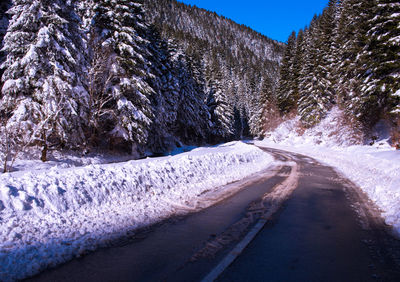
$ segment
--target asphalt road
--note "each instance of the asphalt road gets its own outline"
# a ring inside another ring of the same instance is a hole
[[[112,247],[100,250],[33,277],[30,281],[199,281],[209,273],[251,229],[260,217],[267,213],[271,203],[281,205],[257,236],[227,269],[219,276],[219,281],[400,281],[399,264],[400,243],[389,234],[390,230],[383,222],[378,212],[358,189],[347,180],[338,175],[332,168],[324,166],[307,157],[277,150],[265,149],[283,163],[270,171],[231,185],[242,187],[239,192],[211,207],[184,217],[170,219],[130,238],[123,238]],[[274,199],[267,203],[265,199],[274,194],[280,183],[286,183],[289,175],[293,175],[293,163],[296,163],[296,188],[290,195],[289,199],[281,202]]]
[[[300,176],[297,188],[275,217],[258,235],[247,247],[234,263],[220,276],[219,281],[400,281],[400,274],[398,266],[399,242],[387,233],[391,231],[383,222],[378,213],[354,185],[341,177],[331,168],[320,164],[306,157],[274,150],[267,150],[282,159],[289,158],[294,159],[300,166]]]

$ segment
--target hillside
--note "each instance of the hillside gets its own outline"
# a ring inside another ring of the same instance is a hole
[[[275,110],[275,91],[279,78],[279,65],[285,48],[284,44],[270,39],[245,26],[236,23],[224,17],[194,6],[189,6],[174,0],[165,0],[159,1],[145,0],[152,22],[161,33],[164,38],[172,38],[190,57],[199,61],[202,71],[202,82],[208,105],[212,110],[212,121],[220,124],[214,131],[217,136],[222,134],[226,136],[233,135],[238,138],[244,135],[261,136],[263,131],[266,116]]]
[[[59,1],[36,1],[15,1],[6,14],[2,16],[0,34],[2,41],[3,62],[1,66],[0,133],[5,142],[1,145],[2,159],[11,161],[29,147],[37,147],[42,152],[37,156],[46,161],[48,152],[69,149],[85,153],[92,151],[123,151],[139,158],[148,155],[163,154],[177,146],[206,144],[261,135],[266,102],[273,99],[279,75],[279,62],[283,54],[284,45],[269,39],[249,29],[209,12],[175,2],[149,1],[144,4],[142,0],[130,1]],[[172,21],[182,13],[182,20],[178,29]],[[0,9],[4,12],[8,6],[3,4]]]
[[[246,26],[238,24],[231,20],[215,13],[194,6],[188,5],[172,0],[163,0],[159,1],[149,0],[145,0],[152,22],[162,30],[163,35],[175,38],[180,42],[185,44],[185,47],[195,49],[196,44],[202,44],[194,41],[202,41],[206,44],[225,53],[230,55],[235,58],[242,58],[242,60],[250,60],[245,55],[252,57],[256,57],[262,61],[280,61],[284,50],[284,44],[273,40],[257,32]]]
[[[357,134],[361,143],[378,137],[373,135],[374,126],[382,119],[390,124],[392,137],[391,143],[397,146],[400,142],[400,124],[399,120],[400,94],[400,5],[398,1],[382,0],[374,1],[346,0],[338,2],[331,0],[321,15],[315,16],[308,27],[290,36],[282,63],[280,85],[277,94],[278,105],[282,115],[287,116],[291,113],[298,113],[302,126],[308,128],[318,125],[331,109],[337,105],[343,112],[343,118]]]

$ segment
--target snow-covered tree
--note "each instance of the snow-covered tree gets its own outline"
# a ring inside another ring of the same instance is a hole
[[[295,96],[293,84],[294,76],[294,61],[296,53],[296,34],[293,30],[287,41],[287,45],[280,70],[280,81],[277,95],[279,107],[282,113],[286,113],[295,107],[298,98]]]
[[[3,39],[8,27],[9,21],[9,16],[7,12],[8,10],[11,6],[11,0],[2,1],[0,5],[0,66],[5,58],[5,54],[1,49],[3,46]],[[0,69],[0,78],[2,74],[2,69]],[[0,90],[1,88],[1,81],[0,83]]]
[[[303,56],[305,52],[304,47],[303,41],[304,37],[304,32],[301,28],[299,31],[297,35],[296,42],[296,47],[293,61],[292,74],[293,72],[292,79],[292,80],[290,84],[292,89],[290,90],[292,91],[291,98],[292,102],[292,107],[287,109],[288,110],[297,109],[297,106],[298,100],[300,96],[300,90],[299,88],[301,71],[303,66]]]
[[[226,78],[228,76],[226,73],[227,69],[215,55],[215,57],[210,66],[207,67],[207,87],[208,91],[207,104],[211,117],[212,126],[211,129],[211,140],[214,142],[232,139],[234,132],[234,114],[232,105],[229,102],[228,95],[233,93],[229,93],[229,88],[225,85],[229,83]]]
[[[338,101],[348,115],[360,121],[369,128],[374,123],[374,119],[378,117],[380,111],[376,106],[376,99],[372,96],[365,95],[361,89],[364,82],[364,74],[367,66],[364,59],[362,53],[364,53],[370,41],[367,34],[371,26],[370,20],[374,17],[372,10],[375,2],[371,0],[359,1],[361,0],[347,0],[342,2],[341,11],[338,26],[339,31],[338,36],[337,45],[340,46],[340,51],[337,59],[339,63],[337,64],[338,92]]]
[[[278,125],[280,121],[280,111],[278,107],[277,97],[275,96],[274,85],[272,81],[266,78],[262,83],[260,97],[260,105],[263,106],[259,110],[257,116],[259,122],[258,126],[259,126],[257,137],[263,137],[267,131],[275,129]]]
[[[305,35],[304,56],[304,64],[301,72],[300,87],[299,112],[304,125],[307,126],[312,126],[319,122],[326,114],[334,102],[335,97],[334,86],[332,85],[333,79],[332,75],[333,71],[334,61],[332,53],[333,39],[333,35],[335,27],[336,11],[336,6],[335,1],[330,1],[328,6],[319,17],[315,17]]]
[[[334,53],[334,36],[336,24],[337,0],[330,0],[327,7],[323,11],[318,22],[318,26],[316,31],[317,35],[317,42],[316,42],[318,51],[317,58],[317,65],[315,71],[315,73],[318,85],[316,86],[319,95],[323,96],[327,104],[326,107],[329,108],[329,103],[334,103],[335,93],[334,86],[335,82],[333,74],[333,71],[336,60]]]
[[[305,50],[303,67],[301,72],[300,87],[300,95],[298,103],[298,110],[302,121],[305,126],[312,126],[319,122],[326,113],[327,100],[323,93],[320,93],[318,77],[316,72],[318,65],[318,37],[317,39],[319,18],[315,16],[312,21],[309,28],[305,34],[304,45]]]
[[[79,20],[70,1],[58,0],[15,0],[9,12],[12,16],[5,36],[3,49],[8,56],[2,66],[5,70],[2,77],[3,84],[0,105],[2,116],[8,117],[7,128],[12,131],[12,127],[24,128],[24,134],[33,138],[22,138],[33,143],[41,143],[45,151],[49,145],[76,147],[85,142],[82,127],[82,105],[87,98],[87,94],[80,79],[84,69],[85,61],[82,51],[83,47],[82,36],[79,26]]]
[[[177,119],[175,123],[175,134],[180,137],[180,139],[186,143],[195,143],[200,144],[205,141],[207,137],[208,121],[209,121],[208,110],[206,106],[204,93],[194,79],[191,66],[188,63],[187,58],[181,54],[178,57],[175,65],[177,73],[174,75],[178,77],[179,93],[179,97],[177,102]]]
[[[250,77],[251,75],[249,87],[248,97],[247,99],[248,103],[247,107],[249,115],[250,137],[260,136],[263,126],[261,123],[261,114],[263,110],[263,104],[261,103],[262,85],[263,81],[263,77],[260,73],[258,69],[255,69],[254,72],[250,72]],[[267,80],[267,75],[266,78]]]
[[[82,29],[88,33],[90,31],[93,19],[95,15],[95,9],[96,0],[87,0],[83,1],[75,0],[76,4],[76,5],[75,9],[81,20],[81,25]]]
[[[154,116],[152,124],[147,147],[156,155],[161,154],[174,148],[179,142],[178,138],[176,137],[171,129],[177,118],[177,103],[179,95],[178,86],[178,79],[174,74],[173,70],[172,53],[176,53],[177,47],[171,39],[170,41],[162,39],[157,29],[152,25],[148,31],[150,43],[149,47],[150,49],[151,72],[154,73],[154,78],[149,81],[150,87],[156,92],[151,97],[151,103],[153,108]]]
[[[101,124],[101,128],[106,129],[113,142],[119,144],[132,145],[132,150],[142,154],[148,139],[153,116],[151,104],[151,96],[154,92],[147,81],[152,75],[147,71],[149,70],[147,57],[149,53],[147,46],[146,32],[147,26],[145,22],[141,1],[109,0],[96,1],[94,23],[98,36],[94,41],[100,43],[103,48],[113,50],[111,67],[111,77],[107,80],[106,93],[97,93],[98,96],[108,96],[110,101],[103,106],[112,109],[114,114],[105,115]],[[103,52],[100,47],[98,52]]]
[[[370,112],[372,107],[381,112],[374,113],[378,119],[383,115],[391,112],[396,113],[399,107],[400,87],[400,2],[391,0],[377,0],[375,5],[371,6],[368,27],[367,40],[367,44],[360,56],[360,61],[362,61],[361,72],[362,84],[361,91],[362,95],[360,96],[362,103],[359,110],[363,112],[367,111]],[[374,121],[371,116],[370,120]]]

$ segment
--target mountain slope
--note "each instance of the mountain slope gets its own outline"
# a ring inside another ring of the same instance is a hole
[[[197,145],[231,140],[248,136],[260,136],[263,130],[263,112],[273,113],[265,103],[273,101],[284,44],[273,41],[245,27],[212,13],[172,1],[126,1],[122,0],[56,1],[13,1],[11,7],[2,4],[1,10],[9,9],[10,21],[2,20],[2,27],[8,26],[2,42],[4,59],[0,100],[0,134],[5,142],[1,144],[1,158],[7,171],[7,160],[11,161],[29,147],[37,147],[41,152],[41,160],[46,161],[48,150],[72,149],[84,152],[96,150],[115,150],[128,152],[137,157],[164,153],[181,144]],[[180,17],[179,25],[173,22]]]
[[[249,134],[254,136],[261,135],[263,126],[259,115],[264,106],[261,101],[267,101],[266,96],[274,95],[276,86],[279,76],[279,65],[285,48],[284,44],[270,39],[256,32],[245,26],[236,23],[224,17],[197,7],[185,5],[174,0],[164,0],[160,1],[146,0],[145,3],[151,17],[151,21],[161,33],[164,38],[172,38],[184,51],[187,55],[198,60],[202,68],[204,80],[203,90],[208,97],[208,105],[211,109],[216,124],[221,123],[214,131],[218,132],[225,131],[226,136],[233,131],[236,138]],[[269,85],[271,89],[267,93],[262,85]],[[220,115],[224,111],[224,118]]]
[[[172,0],[145,0],[145,3],[148,8],[152,21],[161,26],[162,31],[166,34],[175,33],[175,34],[182,33],[186,36],[190,36],[199,40],[205,41],[212,46],[231,53],[233,57],[240,58],[246,52],[250,52],[255,56],[262,60],[277,61],[281,60],[284,44],[275,41],[255,31],[244,25],[240,25],[229,19],[206,10]],[[181,40],[188,45],[192,42]]]

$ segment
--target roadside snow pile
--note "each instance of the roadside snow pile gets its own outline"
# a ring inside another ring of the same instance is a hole
[[[348,126],[343,118],[342,111],[335,106],[322,121],[313,128],[307,129],[303,132],[300,123],[300,117],[293,118],[282,123],[273,131],[266,134],[266,138],[276,143],[291,145],[296,144],[323,145],[331,147],[332,146],[349,146],[353,144],[360,144],[362,141],[362,136],[358,136],[356,131]]]
[[[341,173],[359,186],[382,211],[382,215],[385,219],[386,223],[393,226],[396,232],[400,235],[400,151],[397,151],[388,144],[389,136],[383,124],[378,124],[376,135],[383,138],[372,146],[362,145],[351,145],[352,131],[347,127],[340,128],[338,121],[340,117],[340,113],[336,108],[319,125],[311,129],[306,130],[302,136],[295,132],[296,128],[296,120],[291,120],[284,123],[273,132],[269,133],[263,141],[256,142],[256,145],[275,148],[307,155],[312,157],[335,168]]]
[[[95,164],[104,164],[130,161],[134,157],[128,154],[118,153],[91,152],[83,155],[76,152],[70,151],[58,152],[60,151],[50,151],[48,154],[48,161],[44,162],[40,161],[41,153],[41,148],[36,148],[32,147],[28,152],[21,152],[18,159],[13,164],[12,171],[43,170],[55,168],[62,169]],[[168,153],[167,155],[175,155],[193,150],[198,147],[190,146],[181,146]]]
[[[256,147],[247,145],[241,142],[233,142],[221,146],[210,148],[199,148],[187,153],[175,156],[105,165],[93,165],[76,168],[40,170],[0,175],[0,281],[20,279],[33,275],[50,266],[54,266],[103,245],[119,237],[124,236],[136,229],[154,223],[178,212],[183,213],[182,208],[199,198],[202,193],[243,178],[268,167],[274,159]]]

